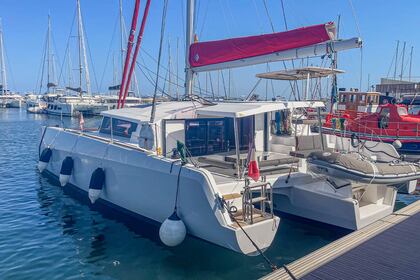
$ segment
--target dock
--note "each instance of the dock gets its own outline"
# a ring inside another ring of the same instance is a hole
[[[271,273],[261,278],[265,280],[325,279],[420,279],[420,267],[419,263],[420,253],[420,200],[419,200],[364,228],[353,232]]]

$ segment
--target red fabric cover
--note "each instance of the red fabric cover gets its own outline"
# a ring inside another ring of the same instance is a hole
[[[304,27],[284,32],[236,38],[214,41],[193,43],[190,47],[189,62],[191,67],[197,67],[227,62],[252,57],[266,55],[272,53],[312,45],[320,43],[331,39],[327,31],[326,24],[313,25],[315,26]]]

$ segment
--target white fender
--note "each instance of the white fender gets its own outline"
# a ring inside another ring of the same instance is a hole
[[[37,166],[40,173],[42,173],[46,168],[48,164],[48,162],[38,161],[38,165]]]
[[[176,246],[182,243],[186,236],[186,229],[185,225],[182,220],[178,217],[175,211],[172,215],[163,222],[159,230],[159,236],[161,240],[166,246],[170,246],[171,247]]]
[[[90,200],[93,205],[100,196],[102,190],[94,189],[89,189],[88,195]]]
[[[70,176],[71,175],[67,175],[61,174],[59,176],[60,185],[63,187],[69,182]]]

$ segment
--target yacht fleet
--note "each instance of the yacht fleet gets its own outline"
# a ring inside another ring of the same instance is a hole
[[[50,49],[45,50],[47,78],[45,94],[28,94],[24,97],[9,92],[3,62],[0,107],[23,107],[25,102],[27,112],[80,118],[80,129],[61,127],[43,127],[39,144],[38,172],[57,179],[62,187],[78,189],[88,197],[91,204],[100,203],[129,215],[147,220],[160,226],[159,237],[166,246],[178,246],[187,234],[236,252],[248,255],[262,254],[272,243],[281,224],[280,215],[284,213],[343,228],[358,230],[393,213],[398,190],[412,192],[420,178],[420,167],[417,163],[404,161],[395,148],[395,144],[341,137],[339,133],[323,134],[324,113],[335,106],[310,97],[309,83],[313,79],[329,78],[344,72],[334,68],[307,67],[257,74],[260,79],[307,82],[301,101],[259,100],[217,101],[193,94],[194,77],[197,73],[298,58],[325,56],[361,46],[361,38],[337,40],[334,23],[324,24],[272,34],[206,42],[193,42],[194,0],[187,0],[186,92],[184,97],[173,100],[158,99],[155,92],[150,101],[123,93],[129,89],[132,72],[127,71],[130,61],[131,49],[127,48],[122,83],[114,94],[91,94],[87,64],[80,68],[79,86],[60,89],[50,74],[53,55]],[[80,4],[78,0],[76,17],[79,25],[80,65],[86,62]],[[101,125],[95,129],[85,129],[83,116],[100,115]],[[261,42],[271,42],[270,49],[264,44],[257,50],[253,47]],[[149,0],[141,24],[146,24]],[[51,37],[51,25],[49,17],[47,43]],[[235,54],[235,48],[240,43],[242,50]],[[0,50],[4,49],[0,32]],[[137,55],[137,47],[132,66]],[[137,43],[141,42],[142,32]]]

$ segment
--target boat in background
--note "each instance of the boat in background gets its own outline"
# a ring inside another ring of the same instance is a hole
[[[46,101],[43,100],[43,95],[38,95],[30,93],[25,95],[26,111],[29,113],[40,114],[45,113],[45,108],[46,110],[47,105]]]
[[[0,108],[21,108],[24,102],[24,100],[22,96],[18,94],[11,92],[8,87],[7,78],[7,73],[5,55],[4,41],[3,32],[3,28],[1,18],[0,19],[0,69],[1,73],[0,94]]]
[[[78,48],[79,56],[79,83],[77,87],[75,87],[69,84],[66,89],[62,94],[58,94],[55,98],[47,97],[47,105],[46,112],[47,114],[63,116],[76,116],[82,113],[86,115],[97,115],[102,111],[108,109],[108,108],[99,102],[98,98],[92,95],[91,88],[89,69],[86,51],[84,29],[80,4],[80,0],[76,0],[76,12],[75,16],[77,22],[78,32],[77,36],[79,49]],[[47,83],[53,87],[57,86],[53,83]],[[70,60],[68,54],[66,59]],[[50,23],[49,25],[49,31],[50,29]]]

